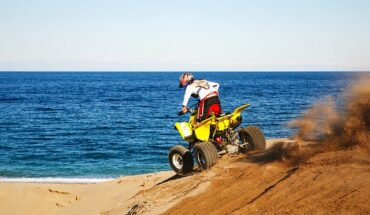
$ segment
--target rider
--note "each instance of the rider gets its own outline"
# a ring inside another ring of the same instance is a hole
[[[205,80],[196,80],[194,76],[190,72],[186,72],[180,75],[179,82],[179,88],[185,87],[185,93],[182,105],[181,111],[185,114],[188,110],[187,106],[190,96],[199,99],[197,121],[199,122],[209,118],[212,112],[218,117],[222,112],[220,101],[218,96],[218,92],[219,84],[214,82],[212,82]]]

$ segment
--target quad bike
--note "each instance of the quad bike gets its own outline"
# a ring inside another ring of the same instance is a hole
[[[249,104],[245,104],[235,109],[232,113],[224,114],[219,117],[215,117],[211,112],[211,117],[199,123],[198,124],[196,119],[197,115],[197,110],[187,109],[191,114],[190,118],[188,122],[176,122],[175,127],[178,131],[183,139],[189,143],[187,148],[182,145],[177,145],[171,148],[168,156],[170,165],[175,172],[180,175],[185,175],[193,171],[194,161],[194,157],[200,169],[207,169],[216,163],[220,155],[227,153],[227,154],[244,153],[251,150],[265,150],[266,146],[266,141],[263,133],[257,126],[248,126],[244,128],[237,128],[242,122],[241,112],[249,106]],[[183,114],[179,111],[179,115]]]

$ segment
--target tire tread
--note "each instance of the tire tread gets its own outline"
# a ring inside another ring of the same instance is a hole
[[[171,167],[176,173],[180,175],[184,175],[190,173],[192,170],[193,172],[193,165],[194,167],[193,159],[191,153],[188,149],[181,145],[176,145],[171,148],[168,155],[169,162]],[[176,153],[180,154],[183,158],[183,166],[182,170],[177,170],[172,164],[172,156],[175,152]]]
[[[247,127],[242,129],[242,131],[241,131],[243,135],[247,135],[248,141],[250,141],[253,146],[252,150],[265,150],[266,148],[266,142],[265,137],[262,131],[256,126],[249,126]]]

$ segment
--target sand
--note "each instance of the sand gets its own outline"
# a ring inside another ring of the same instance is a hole
[[[346,150],[319,153],[306,161],[296,166],[288,165],[280,159],[259,159],[251,160],[252,155],[223,156],[217,164],[209,170],[201,172],[196,171],[191,175],[184,177],[178,177],[171,171],[167,171],[150,174],[122,177],[111,181],[93,184],[59,184],[37,183],[0,183],[0,215],[27,214],[31,215],[50,214],[105,214],[217,214],[326,214],[330,213],[347,214],[370,214],[370,157],[368,152],[359,147],[354,147]],[[269,147],[277,142],[289,142],[285,139],[267,141]]]
[[[175,174],[171,171],[157,173],[122,177],[118,179],[106,182],[93,184],[59,184],[37,183],[0,183],[0,214],[39,214],[91,214],[108,214],[106,212],[118,206],[124,209],[130,199],[141,191],[152,188],[156,184],[169,178]]]
[[[196,196],[186,198],[163,214],[271,214],[370,214],[370,158],[369,153],[358,146],[350,149],[338,151],[320,153],[315,155],[304,162],[296,166],[287,165],[279,161],[250,163],[245,157],[228,162],[231,166],[227,168],[218,164],[214,170],[218,176],[213,178],[211,186],[206,191]]]

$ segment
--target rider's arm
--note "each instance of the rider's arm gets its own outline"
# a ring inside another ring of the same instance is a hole
[[[194,86],[190,85],[186,87],[185,93],[182,105],[184,106],[182,107],[186,107],[190,98],[192,93],[193,93],[193,87]]]

